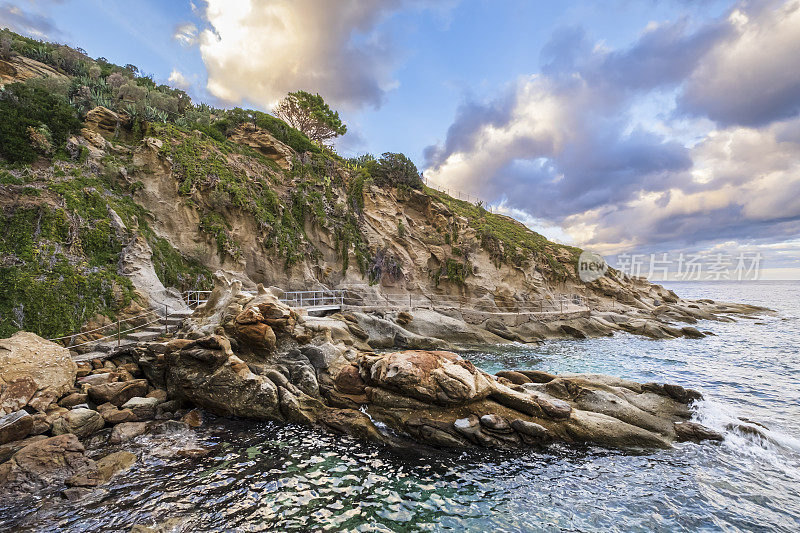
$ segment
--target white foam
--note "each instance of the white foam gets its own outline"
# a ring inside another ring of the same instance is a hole
[[[723,446],[736,455],[749,457],[755,460],[763,461],[795,480],[800,480],[800,439],[777,430],[766,428],[739,418],[736,408],[717,399],[706,399],[694,404],[695,414],[693,420],[724,435]]]

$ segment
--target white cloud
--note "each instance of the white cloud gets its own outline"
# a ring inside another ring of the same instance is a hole
[[[489,103],[464,105],[450,129],[446,141],[428,149],[425,176],[442,185],[494,200],[505,197],[516,216],[528,212],[530,225],[558,224],[571,241],[601,253],[710,246],[729,239],[741,243],[783,242],[800,236],[800,119],[792,109],[794,99],[800,102],[800,87],[790,90],[800,78],[795,63],[800,54],[800,0],[746,5],[731,15],[690,32],[686,24],[662,24],[648,28],[629,49],[613,50],[586,42],[577,47],[581,34],[573,29],[552,41],[543,73],[522,78],[512,90]],[[735,110],[727,120],[685,117],[682,106],[701,93],[724,111]],[[763,120],[748,120],[741,112],[757,109]],[[660,68],[640,68],[655,62]],[[685,83],[688,87],[683,100],[680,96]]]
[[[776,7],[774,1],[753,4],[757,7],[748,12],[736,8],[729,16],[728,20],[731,31],[728,37],[719,41],[703,60],[688,80],[682,105],[687,110],[699,115],[706,115],[722,124],[760,125],[797,115],[800,111],[800,69],[797,64],[800,53],[800,0],[790,0]]]
[[[176,26],[173,35],[173,39],[183,46],[192,46],[197,44],[198,33],[198,29],[194,23],[183,23]]]
[[[385,92],[397,83],[391,75],[395,62],[395,54],[385,35],[378,31],[379,23],[393,11],[408,3],[401,0],[343,0],[335,2],[320,2],[309,0],[238,1],[208,0],[204,15],[210,27],[199,33],[199,47],[208,72],[208,89],[213,95],[230,103],[239,103],[246,100],[262,106],[271,106],[287,93],[301,89],[319,93],[336,105],[354,108],[366,105],[379,106]]]
[[[191,83],[184,74],[177,70],[178,69],[173,69],[168,79],[169,82],[176,87],[183,90],[187,90],[191,85]]]

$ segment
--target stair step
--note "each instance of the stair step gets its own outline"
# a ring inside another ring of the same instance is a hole
[[[93,351],[82,354],[73,357],[73,361],[90,361],[94,359],[100,359],[102,360],[106,358],[108,354],[104,352],[98,351]]]
[[[145,330],[133,332],[127,335],[126,338],[131,341],[139,342],[155,340],[163,334],[163,329],[159,329],[158,331],[153,331]]]
[[[182,319],[192,315],[194,310],[190,309],[182,309],[180,310],[176,310],[174,311],[170,310],[169,315],[171,317],[179,317]]]

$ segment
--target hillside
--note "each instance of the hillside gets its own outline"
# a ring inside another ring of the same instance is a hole
[[[223,110],[195,104],[180,90],[157,85],[131,65],[121,67],[64,46],[41,43],[5,31],[2,35],[7,50],[0,57],[2,124],[0,128],[0,209],[0,337],[24,328],[46,337],[64,335],[80,328],[134,315],[150,305],[175,304],[178,292],[211,288],[213,272],[219,270],[253,288],[259,283],[284,289],[353,288],[363,296],[404,295],[487,311],[520,312],[567,294],[593,298],[597,309],[627,306],[649,312],[665,302],[678,302],[676,295],[643,281],[624,280],[614,271],[592,284],[581,283],[574,270],[580,250],[551,242],[515,220],[423,186],[415,170],[410,177],[397,174],[396,163],[408,161],[400,153],[347,160],[312,143],[306,136],[269,114],[243,109]],[[501,336],[507,339],[530,340],[542,337],[542,331],[532,331]]]

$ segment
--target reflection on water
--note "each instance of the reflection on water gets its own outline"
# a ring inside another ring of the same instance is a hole
[[[713,298],[767,303],[782,310],[782,316],[756,321],[700,324],[719,335],[701,340],[652,341],[625,335],[593,340],[548,342],[539,346],[508,346],[463,354],[484,369],[536,368],[553,372],[604,372],[639,380],[671,381],[701,389],[708,398],[697,407],[700,421],[727,434],[722,444],[682,444],[672,450],[635,453],[589,447],[554,446],[541,450],[496,453],[477,450],[448,454],[398,455],[376,446],[295,426],[216,420],[198,433],[198,444],[212,449],[208,456],[197,459],[177,458],[171,450],[185,445],[186,435],[145,437],[133,446],[143,455],[138,465],[81,503],[37,502],[25,505],[0,502],[0,523],[24,531],[128,531],[133,523],[152,525],[179,518],[179,531],[307,531],[311,529],[382,531],[425,530],[516,531],[539,530],[586,530],[663,531],[707,529],[797,531],[800,525],[800,357],[797,349],[800,284],[760,284],[748,294],[739,287],[719,285]],[[741,416],[766,424],[758,433],[730,428]],[[682,295],[707,290],[689,285],[677,289]]]

